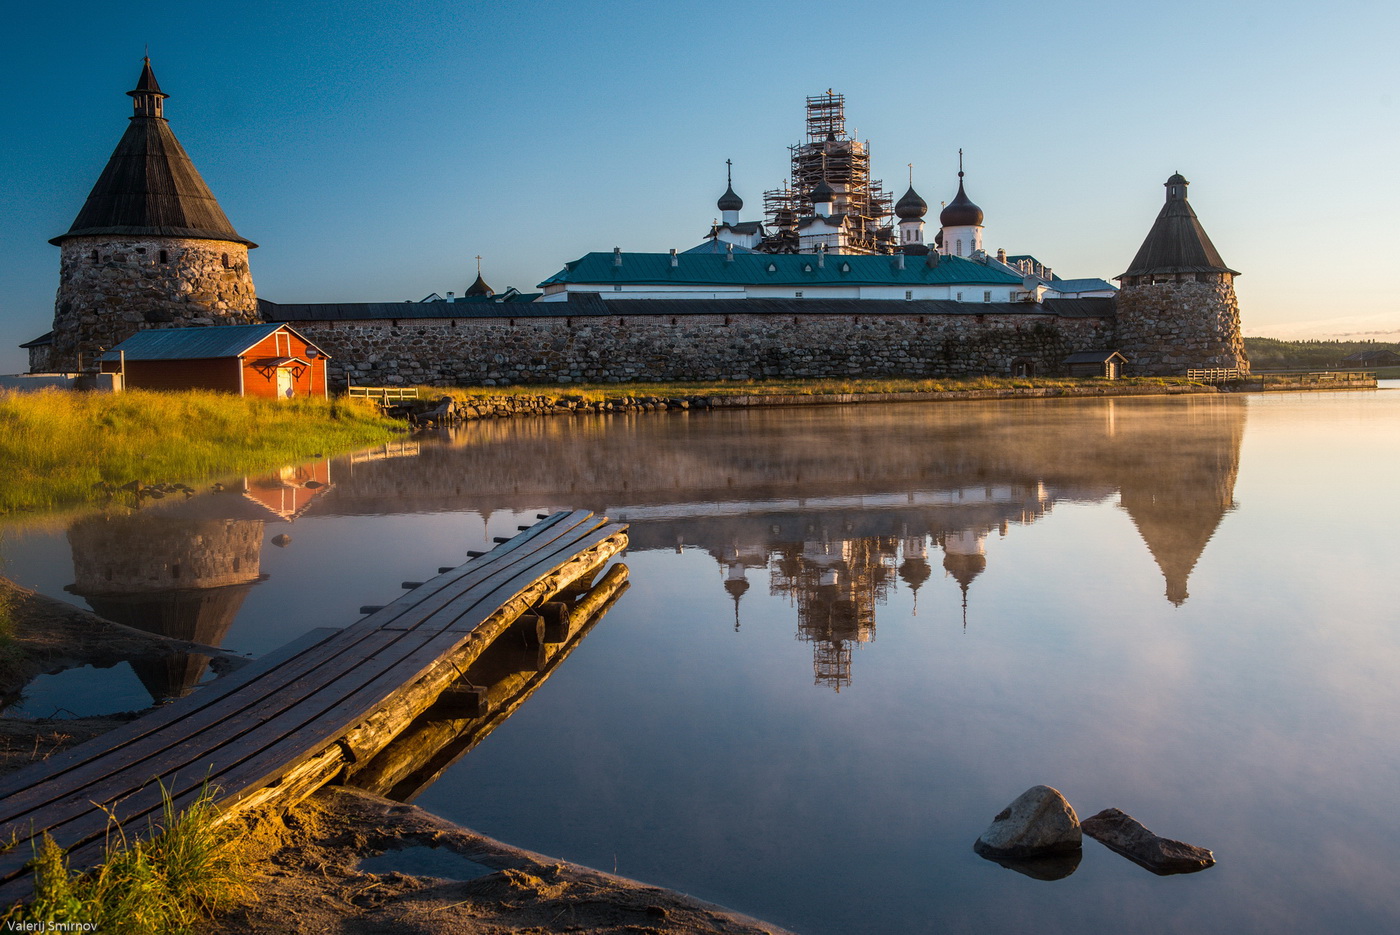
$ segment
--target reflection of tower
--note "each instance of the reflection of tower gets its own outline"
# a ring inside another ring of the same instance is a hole
[[[970,584],[986,568],[985,545],[985,533],[970,528],[944,536],[943,544],[945,555],[943,565],[946,571],[958,581],[962,592],[963,625],[966,629],[967,596]]]
[[[752,568],[764,568],[767,563],[767,551],[765,547],[743,546],[737,542],[723,550],[722,562],[726,565],[725,589],[734,601],[734,628],[737,633],[740,628],[740,598],[750,589],[750,583],[747,578],[747,569]]]
[[[99,515],[77,521],[68,532],[77,580],[67,589],[85,598],[94,612],[113,621],[164,636],[219,647],[242,604],[249,587],[260,579],[260,554],[264,524],[261,520],[184,519],[152,511],[125,516]],[[186,695],[203,675],[210,658],[201,654],[175,654],[156,661],[132,662],[132,667],[157,703]]]
[[[746,571],[742,563],[734,562],[728,566],[724,588],[734,600],[734,626],[736,633],[740,628],[739,606],[742,595],[751,587],[746,577]]]
[[[1244,430],[1244,407],[1231,400],[1191,401],[1189,431],[1174,432],[1168,445],[1125,430],[1121,442],[1151,451],[1150,461],[1121,474],[1120,504],[1131,518],[1165,578],[1167,599],[1178,607],[1188,598],[1188,578],[1225,514],[1234,507],[1233,492],[1238,470],[1240,446]]]
[[[913,615],[917,617],[917,600],[919,587],[931,577],[932,572],[927,560],[927,544],[924,536],[910,537],[905,535],[902,548],[903,560],[899,568],[899,576],[910,587],[913,598]]]
[[[798,638],[814,643],[814,670],[816,682],[837,689],[851,684],[852,644],[872,641],[875,634],[875,604],[884,602],[893,579],[898,540],[894,537],[870,537],[846,540],[823,539],[804,542],[800,550],[795,545],[780,548],[781,556],[771,578],[773,593],[787,593],[796,601],[798,612]]]

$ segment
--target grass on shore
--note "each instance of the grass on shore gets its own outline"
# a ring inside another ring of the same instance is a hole
[[[419,387],[420,398],[431,398],[446,395],[468,401],[485,397],[516,395],[581,398],[589,402],[613,401],[628,397],[682,398],[700,396],[884,394],[1018,388],[1075,387],[1089,385],[1104,385],[1106,381],[1096,378],[1030,378],[976,377],[964,379],[916,379],[874,378],[657,383],[551,384],[457,387]],[[1181,378],[1128,378],[1114,381],[1114,385],[1159,385],[1187,382]]]
[[[155,932],[183,935],[197,931],[199,924],[246,892],[249,866],[239,842],[237,823],[222,823],[208,789],[186,811],[176,814],[168,796],[154,837],[128,842],[117,827],[104,864],[84,875],[70,871],[64,851],[46,835],[36,851],[34,897],[30,904],[14,907],[0,919],[6,930],[24,923],[39,924],[35,931],[58,931],[60,923],[94,926],[86,930],[112,935],[148,935]]]
[[[380,416],[373,405],[351,400],[300,399],[280,401],[206,392],[130,392],[111,394],[48,390],[34,393],[0,392],[0,504],[0,515],[19,510],[41,509],[102,499],[103,485],[185,483],[243,472],[251,472],[385,441],[403,427]]]

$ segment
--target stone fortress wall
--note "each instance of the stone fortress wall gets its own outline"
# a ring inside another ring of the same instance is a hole
[[[331,385],[501,385],[523,383],[694,381],[836,377],[915,377],[944,378],[1010,374],[1013,362],[1029,361],[1037,375],[1062,373],[1061,360],[1076,350],[1112,345],[1113,319],[1024,314],[898,315],[863,313],[843,316],[735,315],[480,318],[288,322],[329,354]]]
[[[1239,308],[1231,276],[1216,274],[1199,274],[1188,280],[1126,285],[1114,299],[1117,310],[1117,348],[1129,359],[1133,373],[1153,375],[1180,375],[1190,368],[1249,369],[1242,335]]]
[[[262,321],[249,268],[247,245],[238,242],[164,237],[120,237],[107,235],[70,237],[62,243],[60,279],[55,309],[53,344],[47,366],[53,370],[77,370],[78,360],[92,361],[97,354],[143,329],[209,325],[255,324]]]

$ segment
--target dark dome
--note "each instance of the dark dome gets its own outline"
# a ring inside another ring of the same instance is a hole
[[[959,189],[955,199],[944,208],[940,215],[940,223],[942,227],[961,226],[981,226],[985,217],[982,210],[968,199],[965,193],[960,173]]]
[[[1190,183],[1179,173],[1175,173],[1164,183],[1167,185],[1180,184],[1185,185]]]
[[[744,203],[740,197],[733,191],[732,184],[727,187],[725,193],[718,199],[717,206],[720,211],[738,211],[742,210]]]
[[[916,219],[921,219],[926,213],[928,209],[927,203],[916,193],[911,185],[908,190],[894,206],[895,213],[901,220]]]
[[[810,192],[809,199],[812,204],[829,203],[834,201],[835,192],[828,184],[824,178]]]

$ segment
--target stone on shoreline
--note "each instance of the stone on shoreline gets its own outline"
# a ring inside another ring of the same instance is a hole
[[[1129,815],[1116,808],[1110,808],[1084,820],[1082,827],[1084,832],[1116,852],[1158,875],[1166,875],[1195,872],[1211,867],[1215,862],[1211,850],[1158,836]]]
[[[1073,808],[1058,790],[1038,784],[1024,792],[1007,807],[997,814],[988,828],[976,841],[973,849],[982,857],[995,860],[1009,858],[1019,859],[1044,857],[1054,854],[1080,850],[1083,843],[1078,818]]]

